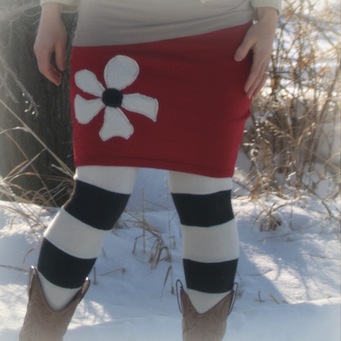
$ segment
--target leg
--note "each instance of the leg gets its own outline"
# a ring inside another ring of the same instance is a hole
[[[102,243],[123,211],[132,191],[137,172],[135,168],[116,167],[81,167],[76,171],[75,180],[75,189],[73,195],[61,210],[48,229],[45,234],[38,263],[39,276],[48,301],[52,308],[56,310],[62,309],[68,302],[83,283],[93,266],[100,251]]]
[[[231,178],[214,178],[175,172],[170,172],[170,179],[172,195],[180,218],[183,236],[183,263],[189,300],[198,314],[204,314],[228,297],[233,288],[239,254],[238,239],[238,232],[236,226],[231,204],[231,196],[232,182]]]
[[[102,243],[123,211],[133,189],[138,169],[122,167],[95,167],[81,167],[77,169],[75,177],[75,189],[70,199],[59,212],[45,233],[39,257],[37,274],[44,298],[52,311],[63,311],[79,291],[92,268],[100,251]],[[26,323],[28,317],[26,316],[22,334],[23,335],[29,324],[34,327],[31,320]],[[30,340],[23,337],[22,340]]]

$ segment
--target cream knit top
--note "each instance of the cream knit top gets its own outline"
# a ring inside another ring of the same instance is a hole
[[[276,8],[280,13],[281,9],[281,0],[250,0],[251,4],[253,8],[264,7],[271,7]],[[62,4],[65,6],[63,6],[65,11],[75,11],[77,8],[79,4],[80,0],[41,0],[40,2],[42,6],[44,3],[53,2]],[[216,1],[214,0],[199,0],[204,4],[211,1]]]
[[[78,11],[78,20],[73,45],[80,46],[119,45],[148,42],[207,33],[222,29],[244,24],[254,19],[256,7],[271,7],[281,11],[281,0],[41,0],[41,5],[50,2],[63,4],[63,11],[71,12]]]

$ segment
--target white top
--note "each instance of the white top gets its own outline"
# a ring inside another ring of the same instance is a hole
[[[276,8],[280,13],[281,9],[281,0],[250,0],[251,4],[254,8],[263,7],[271,7]],[[41,0],[40,2],[42,6],[45,3],[52,2],[59,3],[64,5],[64,10],[67,11],[75,11],[80,1],[81,0]],[[200,0],[200,2],[204,4],[211,1],[217,1],[215,0]]]
[[[119,45],[148,42],[206,33],[243,24],[251,21],[254,17],[256,7],[274,7],[280,11],[280,0],[114,0],[41,0],[41,4],[52,2],[64,4],[63,10],[78,10],[78,20],[73,45],[81,46]]]

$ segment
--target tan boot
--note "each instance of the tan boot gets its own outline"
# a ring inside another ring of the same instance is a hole
[[[235,298],[237,286],[225,297],[207,312],[201,314],[197,312],[191,302],[189,297],[181,285],[180,290],[181,305],[183,314],[182,327],[183,341],[221,341],[225,335],[226,329],[226,323],[227,317],[232,310]]]
[[[51,309],[48,304],[43,293],[41,285],[38,276],[37,270],[35,267],[31,267],[30,274],[30,280],[28,288],[28,292],[29,300],[26,314],[23,326],[21,330],[19,340],[22,341],[62,341],[65,333],[77,306],[86,293],[90,285],[90,280],[87,278],[83,286],[78,292],[68,306],[61,311],[56,312]]]

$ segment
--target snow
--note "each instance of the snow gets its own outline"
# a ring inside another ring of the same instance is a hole
[[[228,319],[228,329],[224,340],[245,341],[291,341],[296,340],[323,341],[340,341],[340,250],[339,227],[326,210],[322,202],[305,196],[288,202],[273,195],[261,200],[251,201],[245,194],[234,198],[233,202],[239,229],[241,255],[236,279],[240,286],[234,309]],[[181,261],[181,234],[178,220],[167,189],[166,172],[142,170],[138,179],[133,196],[117,227],[105,241],[102,252],[90,277],[92,286],[77,310],[64,340],[69,341],[83,340],[158,341],[181,341],[181,318],[175,293],[175,283],[178,278],[184,283]],[[38,213],[43,224],[48,224],[57,210],[44,210],[33,205],[0,202],[0,341],[17,340],[27,303],[26,286],[28,267],[36,262],[43,231],[42,224],[33,219]],[[165,248],[159,258],[165,258],[154,267],[149,261],[155,249],[157,238],[147,231],[142,238],[142,223],[155,235],[161,234]],[[339,198],[329,205],[337,216],[340,203]],[[269,211],[277,224],[269,224]]]

